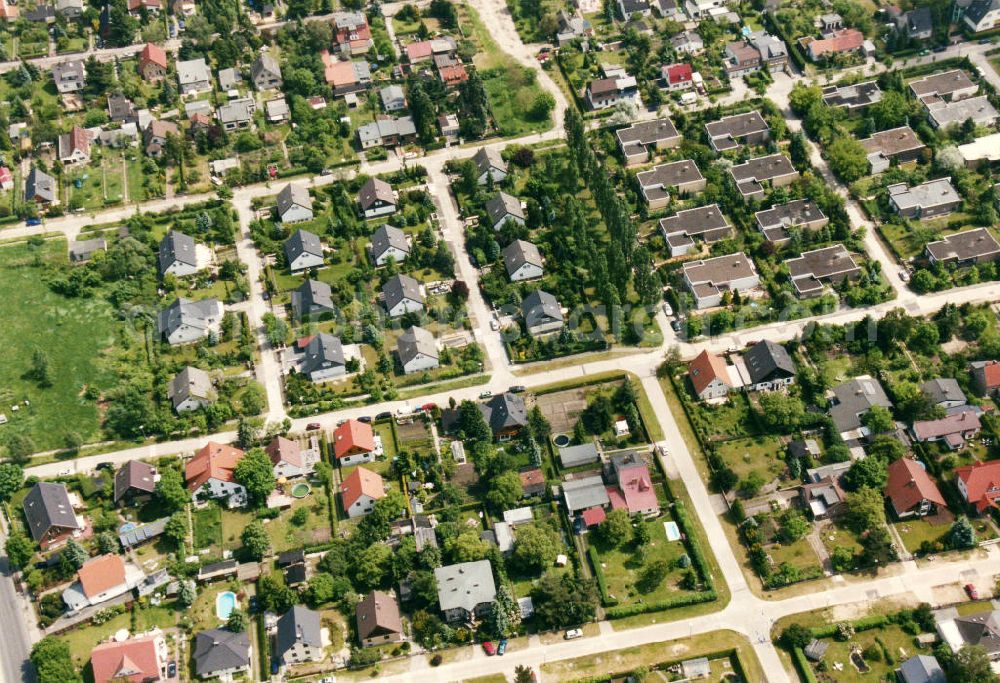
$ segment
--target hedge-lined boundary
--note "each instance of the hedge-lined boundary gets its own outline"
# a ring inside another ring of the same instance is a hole
[[[734,672],[743,680],[749,680],[746,671],[746,667],[737,648],[729,648],[729,649],[713,651],[698,654],[697,657],[704,657],[711,661],[719,659],[730,659],[733,665]],[[571,683],[608,683],[613,680],[621,678],[628,672],[620,672],[612,674],[602,675],[572,680]],[[648,668],[655,670],[661,670],[679,664],[683,659],[661,661]]]
[[[714,589],[707,590],[649,603],[636,603],[614,607],[606,610],[605,616],[609,619],[619,619],[647,613],[663,611],[674,608],[699,604],[716,600],[718,596]]]
[[[605,575],[595,548],[588,544],[587,552],[588,558],[591,564],[601,597],[603,607],[612,607],[618,605],[618,600],[609,595],[607,588]],[[607,618],[613,618],[610,614],[606,614]]]

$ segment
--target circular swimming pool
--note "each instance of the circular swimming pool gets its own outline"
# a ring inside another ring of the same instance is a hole
[[[310,493],[311,489],[310,485],[303,482],[301,482],[294,485],[291,490],[291,495],[296,498],[303,498]]]
[[[236,609],[237,603],[237,598],[235,593],[231,591],[225,591],[218,594],[216,598],[216,611],[217,617],[221,620],[228,620],[232,612]]]
[[[570,436],[566,434],[557,434],[553,436],[553,441],[557,447],[565,447],[569,445],[571,440]]]

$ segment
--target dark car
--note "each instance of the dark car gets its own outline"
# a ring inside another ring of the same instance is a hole
[[[932,52],[937,53],[941,53],[946,51],[947,50],[947,46],[938,46],[934,48],[933,47]]]
[[[280,665],[278,659],[274,658],[271,662],[271,675],[277,675],[279,671]]]
[[[97,470],[103,470],[101,469],[112,470],[114,465],[110,462],[102,462],[97,464],[95,468]]]
[[[175,677],[177,673],[177,665],[175,661],[168,662],[167,673],[168,677]]]
[[[29,226],[36,226],[41,224],[42,222],[40,218],[28,218],[26,221],[26,225]]]
[[[358,418],[357,418],[359,422],[366,423],[371,423],[373,419],[369,416],[362,416]]]
[[[511,393],[522,393],[526,391],[526,387],[523,385],[516,385],[509,387],[508,391]]]
[[[508,642],[506,638],[500,640],[498,645],[497,652],[497,656],[503,656],[506,650]]]
[[[321,424],[319,423],[313,422],[315,423],[309,423],[306,428],[308,432],[309,431],[320,430],[321,428]]]
[[[676,333],[680,333],[681,329],[681,325],[679,320],[673,320],[671,323],[671,327]]]
[[[391,419],[392,415],[388,410],[383,412],[379,413],[375,416],[375,420]]]

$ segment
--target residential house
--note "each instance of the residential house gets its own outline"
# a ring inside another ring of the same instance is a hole
[[[438,66],[438,77],[447,88],[453,88],[468,80],[468,73],[464,65],[460,63],[449,63]]]
[[[84,8],[84,4],[83,0],[56,0],[55,5],[55,10],[57,14],[68,19],[77,19],[82,15]]]
[[[949,616],[943,613],[936,618],[936,629],[941,640],[954,653],[968,646],[983,646],[991,663],[1000,660],[1000,610],[987,610],[987,611],[961,616]]]
[[[405,260],[410,255],[410,245],[405,233],[398,228],[385,224],[377,229],[372,235],[369,247],[369,251],[376,266],[383,266],[390,260],[399,263]]]
[[[299,339],[293,349],[293,365],[298,373],[307,377],[313,382],[321,382],[346,374],[346,359],[340,338],[323,332],[315,335]]]
[[[356,622],[359,641],[362,647],[368,647],[391,643],[402,642],[405,638],[399,608],[394,595],[377,590],[369,593],[356,605]]]
[[[351,519],[364,516],[372,512],[376,501],[382,499],[385,495],[384,481],[380,475],[363,467],[357,467],[344,479],[341,485],[341,494],[344,510]]]
[[[750,33],[747,37],[748,42],[759,52],[762,64],[774,71],[785,68],[789,60],[788,48],[785,42],[763,30],[758,30]]]
[[[823,89],[822,93],[824,102],[829,106],[842,108],[852,111],[864,108],[882,99],[882,92],[876,81],[872,80],[860,83],[842,86],[829,86]]]
[[[652,150],[673,148],[679,146],[682,138],[670,118],[665,117],[649,121],[638,122],[616,131],[618,144],[627,166],[642,164],[648,161]]]
[[[246,498],[246,489],[235,478],[235,467],[245,454],[243,450],[231,446],[210,441],[197,451],[192,459],[185,464],[185,481],[193,499],[214,498],[227,498],[235,502]]]
[[[425,296],[423,290],[423,286],[415,279],[407,275],[397,274],[386,281],[382,288],[385,307],[389,316],[395,318],[407,313],[423,311],[424,307]]]
[[[519,394],[505,393],[494,396],[484,403],[478,404],[481,411],[495,438],[501,441],[505,441],[517,436],[528,424],[527,413],[524,401]]]
[[[155,82],[165,79],[169,65],[166,51],[161,47],[153,43],[147,43],[140,54],[139,59],[138,70],[143,79],[149,82]]]
[[[603,510],[610,506],[610,500],[605,483],[600,475],[593,475],[562,482],[561,486],[563,495],[564,503],[571,518],[578,513],[585,513],[593,508]]]
[[[958,450],[964,447],[968,441],[979,435],[981,424],[977,410],[971,407],[966,407],[960,410],[952,412],[943,418],[929,420],[915,421],[910,431],[917,442],[936,442],[951,450]]]
[[[789,230],[810,231],[816,231],[828,225],[829,220],[812,199],[798,199],[779,205],[774,205],[769,209],[761,211],[755,213],[755,221],[758,228],[768,241],[778,245],[783,244],[790,239]]]
[[[248,632],[236,632],[220,628],[200,632],[195,636],[192,656],[194,661],[194,669],[197,676],[204,679],[211,678],[220,678],[230,681],[235,674],[242,673],[249,675],[251,668],[251,647]]]
[[[395,213],[397,209],[397,202],[391,185],[387,182],[373,176],[361,187],[358,193],[358,202],[363,216],[368,219]]]
[[[733,291],[746,292],[760,285],[760,279],[753,262],[742,252],[703,260],[687,262],[683,266],[683,277],[688,288],[694,297],[696,309],[704,309],[720,305],[724,291]]]
[[[896,459],[888,467],[888,477],[885,493],[897,518],[902,519],[933,514],[939,509],[945,509],[947,505],[937,486],[926,472],[926,468],[917,460],[907,457]]]
[[[274,475],[276,479],[290,479],[305,476],[311,473],[318,459],[318,453],[310,449],[304,450],[298,441],[294,441],[278,435],[269,443],[265,450],[273,466]]]
[[[997,505],[996,501],[1000,494],[1000,461],[979,461],[974,464],[960,467],[955,470],[957,487],[962,495],[969,504],[974,506],[978,512],[982,513],[989,508]]]
[[[994,261],[1000,258],[1000,244],[987,228],[975,228],[965,231],[949,235],[940,240],[928,243],[925,248],[926,254],[931,263],[952,264],[963,266]]]
[[[286,224],[307,221],[313,219],[313,201],[306,187],[289,183],[277,194],[277,209],[279,220]]]
[[[262,91],[280,89],[283,83],[281,69],[277,59],[267,52],[261,52],[254,61],[251,67],[251,78],[257,91]]]
[[[525,281],[540,278],[544,273],[543,259],[537,246],[530,242],[518,239],[513,241],[502,252],[505,267],[511,282]]]
[[[867,138],[860,140],[861,145],[865,150],[869,163],[870,172],[874,174],[884,172],[893,162],[902,163],[919,160],[926,148],[909,126],[902,126],[891,130],[876,132]]]
[[[742,356],[742,367],[745,367],[747,375],[744,388],[749,391],[769,391],[781,389],[794,383],[796,374],[795,365],[784,346],[769,340],[761,340],[752,345]]]
[[[57,90],[59,94],[73,93],[83,89],[86,78],[86,70],[83,60],[69,60],[69,61],[57,63],[52,66],[51,73]]]
[[[153,495],[159,476],[155,467],[139,460],[130,460],[120,467],[115,474],[113,490],[113,499],[116,505],[124,504],[131,505],[139,501],[144,501]]]
[[[734,384],[725,361],[723,358],[705,349],[688,364],[688,376],[695,394],[700,400],[711,400],[726,397],[730,389],[734,388]]]
[[[846,511],[846,495],[837,478],[827,477],[819,481],[805,484],[800,487],[800,498],[812,514],[813,519],[819,520],[837,517]]]
[[[611,473],[616,485],[606,487],[612,509],[624,509],[631,515],[639,515],[645,517],[653,517],[660,513],[660,505],[652,481],[648,466],[639,454],[632,450],[611,456]]]
[[[323,640],[320,613],[300,605],[294,605],[284,614],[277,619],[272,656],[277,657],[286,667],[307,662],[319,662],[325,658],[325,650]]]
[[[846,280],[853,280],[859,277],[862,271],[852,256],[841,243],[828,247],[804,252],[797,258],[789,259],[784,262],[789,271],[791,282],[798,297],[811,297],[821,295],[827,286],[835,286]]]
[[[180,136],[180,130],[176,123],[171,121],[157,120],[153,120],[148,123],[144,130],[143,139],[145,154],[153,158],[158,158],[162,157],[164,147],[169,136]]]
[[[674,189],[680,197],[704,190],[707,183],[694,161],[690,160],[682,160],[656,166],[651,170],[638,173],[636,177],[639,183],[640,188],[650,210],[656,210],[666,207],[670,200],[670,189]]]
[[[521,482],[523,494],[525,498],[537,498],[544,495],[547,488],[544,474],[539,467],[530,467],[519,471],[519,477]]]
[[[178,297],[173,303],[158,313],[158,333],[172,345],[191,343],[207,337],[212,333],[218,334],[224,311],[222,303],[214,298],[196,301]]]
[[[675,257],[688,254],[695,247],[695,237],[709,244],[731,237],[733,233],[733,227],[722,213],[717,203],[681,211],[674,215],[660,220],[659,227],[664,237],[671,256]]]
[[[332,436],[335,457],[338,463],[343,467],[364,463],[372,462],[377,454],[378,446],[373,428],[368,424],[352,418],[343,422],[333,431]]]
[[[405,116],[398,118],[379,117],[376,121],[367,123],[359,127],[357,131],[357,139],[361,149],[370,149],[376,147],[394,147],[416,137],[416,126],[411,116]]]
[[[717,16],[721,13],[727,13],[726,7],[728,0],[685,0],[684,6],[685,12],[692,21],[697,21]]]
[[[669,41],[671,46],[675,53],[680,54],[698,55],[704,52],[704,43],[700,35],[694,31],[686,30],[671,37]]]
[[[97,605],[122,595],[130,590],[142,580],[143,576],[142,572],[132,564],[127,570],[125,561],[121,555],[110,553],[89,559],[78,570],[76,581],[63,591],[62,598],[71,614],[91,605]]]
[[[311,268],[321,268],[324,264],[324,248],[318,236],[311,232],[299,228],[286,240],[283,246],[289,268],[292,273],[298,273]],[[286,202],[279,201],[279,213],[284,209],[284,214],[290,215],[298,213],[302,207],[303,196],[308,197],[308,191],[300,187],[301,192],[298,197],[289,197]],[[309,211],[311,215],[311,198],[309,198]],[[290,185],[285,188],[287,189],[295,186]],[[290,222],[299,222],[299,219]]]
[[[277,124],[290,121],[291,115],[289,105],[283,96],[278,98],[269,100],[265,102],[265,111],[268,122]]]
[[[641,103],[637,82],[633,76],[625,74],[620,76],[597,79],[591,82],[588,86],[585,93],[585,100],[590,110],[601,110],[616,106],[621,102],[629,102],[638,107]]]
[[[361,12],[338,11],[333,14],[333,41],[341,53],[347,56],[355,56],[367,53],[373,45],[372,33],[365,14]]]
[[[932,14],[930,6],[924,5],[900,14],[896,22],[898,32],[899,31],[912,40],[921,41],[929,40],[933,34],[933,25]]]
[[[958,382],[952,378],[936,378],[923,383],[920,388],[922,392],[927,398],[930,404],[935,407],[939,407],[947,411],[967,405],[967,399]]]
[[[764,183],[769,183],[772,188],[786,186],[798,179],[799,175],[788,158],[779,152],[771,155],[752,159],[742,164],[732,166],[729,170],[738,190],[744,198],[751,198],[762,199],[765,195]]]
[[[497,150],[493,148],[480,147],[471,159],[476,166],[478,175],[477,182],[480,186],[486,184],[488,175],[496,183],[502,182],[507,177],[507,165]]]
[[[681,63],[666,65],[661,68],[661,75],[667,90],[672,91],[677,91],[690,89],[693,85],[693,70],[691,64]]]
[[[196,243],[194,239],[184,233],[174,230],[169,230],[159,244],[158,257],[160,276],[172,275],[182,277],[195,274],[200,269]]]
[[[724,64],[729,77],[733,78],[759,71],[762,65],[761,55],[757,48],[745,41],[728,42],[724,54]]]
[[[292,292],[291,301],[294,317],[298,320],[306,320],[312,318],[331,318],[336,315],[337,309],[332,298],[332,289],[327,283],[307,278],[297,289]]]
[[[929,120],[935,128],[945,128],[952,125],[960,125],[970,119],[978,126],[993,126],[1000,117],[1000,114],[985,95],[952,102],[939,101],[926,105]]]
[[[984,164],[993,163],[1000,161],[1000,133],[993,133],[977,138],[969,143],[959,145],[958,150],[962,157],[967,168],[976,169]]]
[[[868,375],[863,375],[843,383],[833,388],[831,393],[829,414],[842,438],[851,446],[856,446],[870,435],[868,429],[862,426],[861,419],[872,407],[877,406],[892,409],[892,404],[878,380]]]
[[[527,332],[533,337],[537,337],[553,333],[562,329],[565,324],[565,320],[560,303],[553,295],[540,289],[532,290],[522,301],[521,310]]]
[[[822,39],[816,39],[812,37],[802,38],[800,42],[806,50],[810,60],[816,61],[836,55],[854,52],[866,52],[864,33],[854,28],[843,28],[827,33]]]
[[[974,361],[969,364],[972,383],[974,389],[979,396],[994,396],[1000,389],[1000,362],[993,360],[987,360],[985,361]]]
[[[963,16],[963,20],[970,30],[976,33],[995,30],[1000,27],[1000,0],[974,0],[966,9]]]
[[[434,572],[438,591],[439,605],[447,622],[468,622],[477,617],[486,617],[496,597],[496,589],[491,564],[487,559],[473,562],[466,562],[435,568]]]
[[[913,656],[901,663],[900,667],[895,671],[899,683],[947,683],[946,675],[934,655],[921,655]],[[924,7],[928,12],[930,14],[928,7]]]
[[[179,414],[196,410],[214,403],[217,397],[210,375],[203,370],[192,366],[185,366],[171,381],[168,387],[168,397],[171,401],[175,411]]]
[[[438,123],[441,135],[449,140],[459,137],[460,132],[460,125],[457,116],[453,114],[446,114],[438,116]]]
[[[494,230],[500,231],[509,221],[524,226],[526,219],[520,200],[500,190],[494,197],[486,201],[485,209]]]
[[[135,16],[140,16],[143,10],[154,16],[158,15],[162,9],[162,5],[161,0],[127,0],[126,5],[129,13]]]
[[[407,105],[405,93],[402,87],[398,85],[390,85],[380,89],[380,97],[384,111],[388,113],[399,111],[405,109]]]
[[[910,89],[915,98],[926,106],[932,104],[943,101],[948,102],[955,102],[973,97],[977,94],[979,87],[963,69],[953,69],[948,71],[935,73],[910,82]]]
[[[252,96],[230,100],[219,106],[217,112],[217,117],[224,130],[231,132],[232,131],[251,128],[253,124],[253,115],[256,110],[256,101]]]
[[[72,536],[84,529],[83,520],[75,514],[71,500],[64,484],[41,481],[35,484],[23,500],[22,507],[30,534],[43,551],[62,545]]]
[[[364,61],[343,61],[331,56],[327,51],[321,51],[320,56],[324,65],[324,77],[328,85],[333,88],[334,96],[340,96],[365,90],[369,87],[372,81],[371,72],[368,62]]]
[[[242,75],[239,69],[232,67],[218,70],[217,77],[220,89],[225,92],[229,92],[230,90],[237,89],[242,82]]]
[[[24,188],[25,202],[38,204],[53,205],[58,203],[57,188],[56,182],[54,178],[33,166],[26,179]]]
[[[211,72],[204,58],[198,58],[184,61],[177,61],[176,66],[179,88],[182,95],[196,94],[212,90],[211,79]]]
[[[69,259],[72,264],[79,264],[88,262],[97,253],[107,251],[107,241],[102,238],[94,238],[86,240],[80,240],[72,242],[69,247]],[[0,169],[0,178],[2,178],[2,173],[3,169]]]
[[[557,12],[558,26],[556,36],[556,42],[559,47],[564,46],[578,39],[585,39],[593,35],[593,29],[590,22],[581,16],[577,14],[572,15],[562,9]]]
[[[770,131],[769,126],[758,110],[724,117],[717,121],[706,123],[705,126],[711,146],[715,151],[720,152],[737,149],[745,144],[760,145],[767,143],[770,139]]]
[[[890,205],[897,214],[906,218],[917,219],[927,219],[949,214],[961,206],[962,201],[961,197],[952,185],[950,176],[928,181],[908,189],[904,182],[887,186]]]
[[[92,648],[90,660],[94,683],[110,683],[126,681],[130,683],[152,683],[166,679],[168,649],[162,633],[158,631],[146,636],[129,638],[123,641],[111,639]]]
[[[432,333],[426,329],[416,326],[412,326],[400,336],[397,342],[397,355],[405,374],[409,374],[426,371],[439,367],[439,353],[436,341]]]
[[[118,92],[108,96],[107,101],[107,107],[110,120],[118,123],[135,122],[137,113],[132,101],[125,97],[122,93]]]
[[[594,441],[588,441],[578,445],[558,448],[558,453],[561,466],[565,469],[598,462],[600,459],[600,454]]]

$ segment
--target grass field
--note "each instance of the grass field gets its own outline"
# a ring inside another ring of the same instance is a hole
[[[193,527],[194,545],[196,549],[206,548],[216,545],[222,545],[222,528],[221,509],[214,505],[210,506],[192,513],[193,519]]]
[[[97,644],[108,639],[121,629],[132,630],[131,614],[126,612],[100,625],[88,625],[70,631],[60,638],[68,643],[74,663],[81,668],[89,661],[91,651]],[[163,605],[156,607],[136,608],[136,633],[156,627],[163,629],[173,627],[175,623],[175,612],[171,607]]]
[[[859,632],[846,643],[832,639],[823,639],[830,644],[823,661],[827,666],[822,680],[842,682],[893,680],[893,672],[899,663],[920,652],[915,645],[913,636],[906,633],[897,625],[889,625],[882,628]],[[881,656],[865,656],[864,660],[869,670],[863,673],[851,663],[850,654],[852,646],[859,646],[864,653],[871,655],[877,649]],[[838,663],[843,667],[839,670],[835,667]]]
[[[781,457],[783,452],[780,442],[776,436],[761,436],[757,437],[729,441],[719,445],[719,454],[740,479],[745,478],[751,471],[757,471],[764,477],[765,481],[770,481],[781,474],[786,467]]]
[[[63,239],[46,241],[42,246],[17,245],[0,248],[0,298],[3,302],[3,324],[0,328],[0,340],[4,361],[0,366],[0,410],[11,421],[0,428],[0,437],[16,433],[30,437],[38,451],[63,447],[67,433],[77,432],[85,442],[97,440],[100,436],[98,407],[95,401],[83,398],[86,387],[108,388],[113,376],[102,366],[101,355],[114,341],[115,321],[111,307],[100,297],[65,298],[50,291],[43,277],[45,269],[35,263],[61,264],[67,261],[67,245]],[[23,374],[30,368],[36,348],[47,354],[52,385],[44,389]],[[9,408],[16,403],[21,405],[16,413]]]

